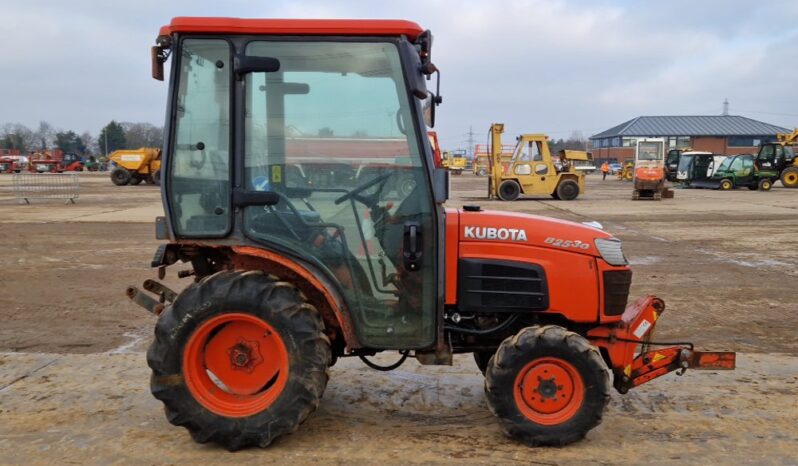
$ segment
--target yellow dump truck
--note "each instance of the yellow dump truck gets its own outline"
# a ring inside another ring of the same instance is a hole
[[[442,161],[442,166],[452,172],[453,175],[460,175],[467,166],[467,159],[465,156],[465,151],[459,151],[451,152],[447,151],[443,152]]]
[[[138,185],[143,181],[149,184],[160,185],[161,148],[141,148],[129,150],[118,150],[112,153],[109,158],[115,165],[110,174],[112,182],[116,185],[120,186],[127,185]]]

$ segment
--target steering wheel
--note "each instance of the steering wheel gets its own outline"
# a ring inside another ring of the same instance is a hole
[[[334,204],[338,205],[347,200],[353,198],[369,207],[371,207],[376,201],[375,196],[370,196],[369,198],[359,195],[359,193],[378,184],[383,183],[393,174],[391,173],[385,173],[378,176],[357,187],[345,194],[335,200]]]

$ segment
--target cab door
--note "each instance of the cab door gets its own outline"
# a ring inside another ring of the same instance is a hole
[[[311,42],[256,39],[239,46],[239,53],[249,57],[278,59],[279,71],[247,73],[238,85],[237,101],[243,128],[238,137],[240,169],[236,170],[244,196],[256,197],[258,193],[275,193],[274,203],[243,206],[243,234],[260,245],[314,264],[341,292],[361,343],[366,347],[408,349],[429,347],[436,337],[437,287],[435,205],[428,173],[433,157],[426,158],[426,132],[420,129],[415,97],[408,93],[396,41],[361,42],[331,40]]]

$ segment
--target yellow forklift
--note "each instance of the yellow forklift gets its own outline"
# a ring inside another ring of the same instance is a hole
[[[575,161],[589,161],[587,152],[574,150],[560,151],[557,158],[551,156],[547,136],[543,134],[523,134],[517,138],[517,143],[510,162],[509,169],[505,170],[502,164],[502,145],[501,136],[504,130],[504,124],[494,123],[490,129],[491,143],[490,148],[491,172],[489,182],[489,198],[510,201],[517,199],[521,195],[531,196],[538,195],[548,195],[555,199],[564,200],[573,200],[585,192],[585,175],[574,166]]]

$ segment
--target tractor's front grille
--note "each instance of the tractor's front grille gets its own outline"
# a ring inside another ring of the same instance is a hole
[[[460,259],[458,267],[458,306],[461,310],[481,312],[508,312],[543,311],[548,308],[548,291],[545,273],[542,267],[536,264],[506,261],[469,259]]]
[[[612,270],[612,271],[603,271],[604,315],[611,316],[615,316],[623,314],[627,304],[632,278],[632,270]]]

